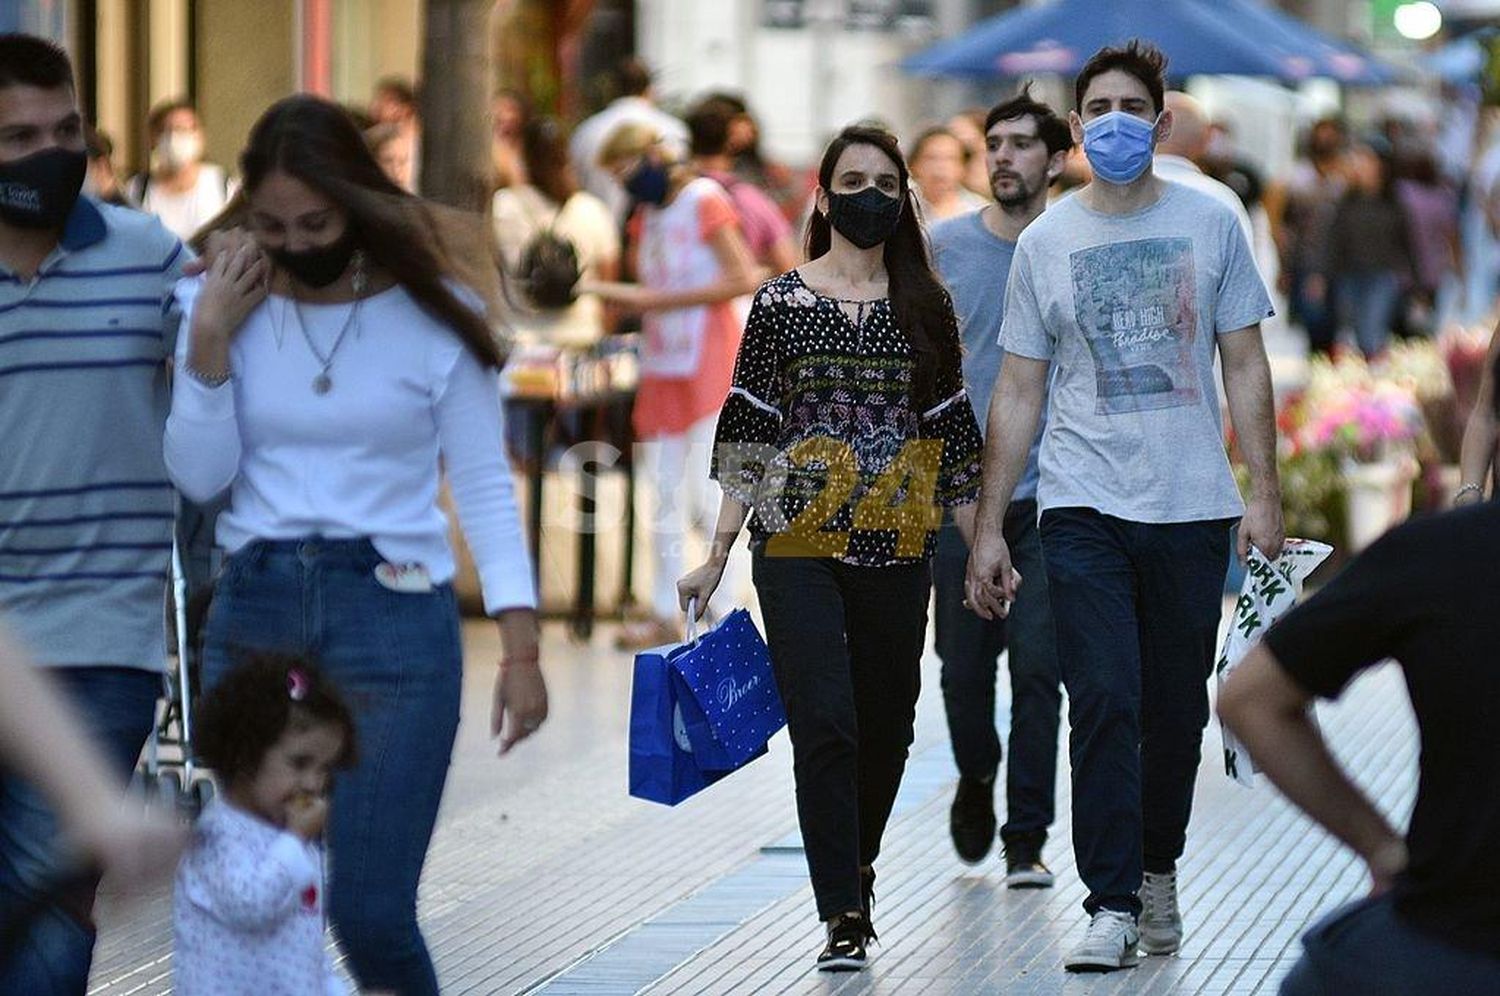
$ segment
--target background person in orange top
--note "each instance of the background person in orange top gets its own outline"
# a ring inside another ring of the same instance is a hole
[[[676,157],[653,126],[627,122],[608,134],[597,159],[600,166],[613,174],[637,204],[629,225],[638,284],[600,283],[579,286],[621,307],[643,313],[641,376],[632,418],[644,477],[656,499],[652,519],[653,571],[651,617],[622,631],[619,645],[626,648],[648,647],[680,638],[675,581],[683,572],[683,543],[688,526],[710,540],[720,494],[707,477],[716,419],[727,395],[742,331],[731,301],[756,289],[758,274],[729,197],[718,183],[700,176]],[[719,615],[745,586],[748,569],[741,559],[720,589],[726,604],[712,607]]]

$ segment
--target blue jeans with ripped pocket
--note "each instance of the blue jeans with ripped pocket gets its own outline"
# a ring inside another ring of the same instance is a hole
[[[243,655],[267,650],[311,657],[341,690],[354,715],[358,740],[358,765],[334,778],[327,841],[329,856],[328,910],[334,929],[359,986],[417,996],[438,993],[435,970],[416,918],[416,891],[438,811],[458,725],[462,672],[459,614],[451,584],[439,584],[422,591],[394,590],[375,575],[383,559],[368,540],[255,541],[227,558],[205,628],[204,685],[211,689]]]

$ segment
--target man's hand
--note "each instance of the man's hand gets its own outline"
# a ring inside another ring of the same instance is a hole
[[[1395,880],[1407,867],[1409,860],[1407,845],[1403,839],[1397,836],[1392,836],[1381,845],[1363,857],[1371,877],[1370,897],[1377,897],[1387,892],[1393,887]]]
[[[188,840],[188,828],[172,815],[140,810],[122,798],[116,802],[101,801],[101,816],[72,830],[78,834],[77,841],[83,851],[110,879],[114,887],[127,892],[141,891],[163,879],[168,878]]]
[[[1280,501],[1276,499],[1252,497],[1246,506],[1246,510],[1239,527],[1237,543],[1237,554],[1240,561],[1245,563],[1252,543],[1269,560],[1274,561],[1281,553],[1285,540],[1285,529]]]
[[[1006,617],[1021,580],[1019,573],[1013,567],[1008,546],[998,523],[980,524],[970,555],[965,583],[967,605],[982,618],[988,620]]]
[[[972,550],[976,540],[976,526],[977,504],[970,504],[952,508],[951,513],[955,524],[967,548]]]

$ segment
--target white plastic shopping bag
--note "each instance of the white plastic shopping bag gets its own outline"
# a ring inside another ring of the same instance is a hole
[[[1230,627],[1216,665],[1219,690],[1229,675],[1270,626],[1298,601],[1306,578],[1332,553],[1332,546],[1317,541],[1289,539],[1276,561],[1268,561],[1263,554],[1252,546],[1246,562],[1247,574],[1234,609]],[[1223,740],[1226,774],[1242,785],[1253,787],[1255,768],[1249,755],[1228,729],[1221,725]]]

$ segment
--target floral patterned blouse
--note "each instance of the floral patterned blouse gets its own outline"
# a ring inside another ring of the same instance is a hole
[[[731,390],[718,421],[711,474],[727,494],[752,508],[751,542],[765,542],[768,555],[828,556],[857,566],[884,566],[921,560],[931,556],[942,507],[970,504],[979,497],[982,438],[956,362],[937,372],[931,400],[921,406],[911,400],[915,358],[909,337],[896,326],[888,299],[860,302],[856,321],[839,300],[815,293],[795,269],[764,283],[755,296],[736,361]],[[957,321],[949,326],[957,354]]]

